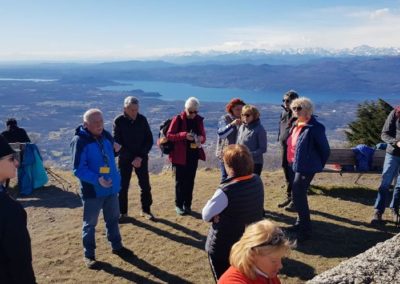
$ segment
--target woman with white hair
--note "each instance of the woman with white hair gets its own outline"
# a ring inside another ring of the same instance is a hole
[[[296,232],[298,241],[304,241],[311,238],[312,232],[309,207],[307,197],[307,191],[315,174],[322,171],[330,154],[330,147],[325,132],[325,127],[321,123],[317,121],[313,113],[314,106],[309,98],[301,97],[293,100],[290,106],[297,120],[289,131],[289,135],[286,141],[287,149],[287,159],[289,167],[289,180],[292,190],[292,196],[295,208],[298,214],[296,224],[288,229],[289,232]]]
[[[167,132],[167,139],[175,144],[169,155],[169,159],[172,163],[175,174],[175,191],[176,195],[175,200],[175,209],[178,215],[190,214],[192,201],[194,182],[199,159],[205,160],[205,153],[201,145],[205,143],[206,137],[203,121],[204,118],[198,115],[199,108],[200,104],[197,98],[191,97],[185,101],[185,109],[178,116],[174,117]]]

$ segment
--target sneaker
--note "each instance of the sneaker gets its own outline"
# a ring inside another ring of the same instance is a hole
[[[150,210],[142,210],[140,214],[143,217],[148,220],[154,221],[155,219],[154,215],[152,214]]]
[[[133,252],[125,247],[122,247],[118,249],[114,249],[113,248],[112,253],[121,257],[127,257],[135,255],[133,253]]]
[[[295,207],[294,202],[291,201],[285,208],[286,211],[293,212],[297,212]]]
[[[288,198],[287,199],[283,201],[284,202],[278,204],[278,207],[281,208],[288,206],[291,202],[291,200],[292,199]]]
[[[97,262],[93,256],[93,258],[89,257],[84,257],[84,261],[85,265],[88,269],[95,269],[97,264]]]
[[[391,208],[391,213],[393,222],[396,223],[398,222],[400,217],[399,214],[398,210],[394,209],[396,208]]]
[[[382,217],[382,213],[381,213],[377,210],[376,209],[370,223],[373,225],[380,225],[384,223]]]
[[[177,214],[183,216],[181,215],[185,215],[185,211],[181,208],[177,206],[175,208]]]

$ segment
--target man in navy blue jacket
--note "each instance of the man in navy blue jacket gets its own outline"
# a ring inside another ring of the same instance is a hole
[[[81,195],[83,206],[83,225],[82,232],[84,252],[84,260],[87,267],[92,269],[96,267],[95,254],[95,229],[100,211],[103,210],[104,219],[106,224],[107,237],[112,247],[112,252],[119,255],[128,253],[128,250],[123,247],[120,234],[118,221],[119,217],[119,210],[118,193],[120,189],[120,175],[116,167],[114,156],[114,142],[110,133],[104,130],[104,125],[102,113],[99,109],[89,109],[83,116],[84,123],[76,129],[75,135],[71,143],[72,156],[73,162],[73,171],[76,177],[80,180],[81,186]]]

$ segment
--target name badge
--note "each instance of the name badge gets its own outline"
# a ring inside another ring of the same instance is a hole
[[[110,172],[110,167],[109,167],[103,166],[105,167],[100,167],[99,173],[102,174],[109,174]]]
[[[195,143],[191,143],[190,146],[191,149],[196,149],[197,148],[197,144]]]

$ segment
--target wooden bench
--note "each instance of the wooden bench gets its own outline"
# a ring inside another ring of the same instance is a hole
[[[338,173],[341,175],[345,172],[352,173],[358,173],[358,176],[355,182],[356,183],[363,174],[368,173],[377,174],[381,174],[386,152],[383,150],[375,150],[372,163],[372,171],[362,172],[356,170],[356,160],[355,155],[352,149],[337,148],[335,149],[331,149],[331,152],[323,172]],[[343,166],[353,166],[354,171],[347,171],[343,170]]]

